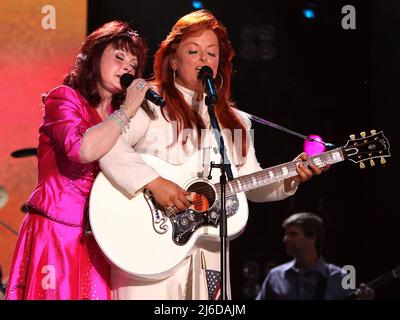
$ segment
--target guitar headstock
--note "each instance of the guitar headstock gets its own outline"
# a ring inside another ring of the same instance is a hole
[[[370,131],[371,134],[367,136],[365,132],[360,133],[361,138],[356,138],[354,134],[350,135],[350,139],[343,148],[343,152],[346,158],[355,163],[360,163],[360,168],[365,168],[364,162],[369,160],[369,164],[372,166],[375,166],[375,159],[379,158],[382,165],[386,164],[386,158],[391,156],[390,151],[390,145],[388,139],[384,135],[382,131],[376,133],[375,129]]]

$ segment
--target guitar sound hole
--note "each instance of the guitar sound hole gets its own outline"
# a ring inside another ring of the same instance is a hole
[[[196,195],[192,201],[194,211],[203,212],[208,211],[209,208],[213,206],[214,203],[216,198],[215,196],[215,192],[212,186],[207,183],[203,182],[195,182],[187,188],[187,191],[196,193]]]

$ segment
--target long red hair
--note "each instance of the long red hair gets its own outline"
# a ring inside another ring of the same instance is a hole
[[[174,84],[174,72],[171,66],[171,59],[175,54],[179,44],[183,39],[197,33],[202,30],[211,30],[217,35],[219,46],[219,61],[218,72],[220,76],[216,76],[216,86],[218,88],[218,100],[215,106],[215,112],[221,127],[231,131],[233,141],[235,129],[242,129],[242,156],[246,156],[246,131],[244,125],[237,116],[232,108],[234,104],[231,100],[231,88],[232,60],[235,54],[232,46],[228,38],[227,31],[221,22],[207,10],[198,10],[181,17],[176,23],[167,37],[161,44],[155,55],[154,66],[154,82],[166,102],[166,108],[168,112],[168,117],[170,121],[177,121],[178,125],[178,134],[183,129],[197,129],[200,137],[200,130],[206,127],[200,117],[185,101],[182,95],[176,88]]]

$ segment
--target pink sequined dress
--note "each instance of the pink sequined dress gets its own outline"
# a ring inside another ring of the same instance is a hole
[[[27,202],[29,210],[22,223],[17,240],[6,293],[6,299],[110,299],[110,270],[108,262],[102,254],[93,237],[85,234],[87,222],[88,199],[93,182],[100,169],[97,161],[86,164],[80,163],[79,154],[82,137],[86,130],[102,120],[97,113],[77,91],[65,86],[61,86],[52,90],[45,100],[45,111],[43,121],[39,131],[38,162],[38,183]]]

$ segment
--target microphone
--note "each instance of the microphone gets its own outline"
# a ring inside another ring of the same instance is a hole
[[[199,70],[198,78],[202,80],[205,90],[209,100],[213,105],[217,103],[218,97],[213,78],[213,73],[212,69],[208,66],[203,66],[203,67],[196,69]]]
[[[158,106],[164,107],[166,103],[163,98],[151,89],[148,89],[145,95],[145,99],[146,99],[152,102]],[[128,88],[134,79],[134,76],[128,73],[126,73],[122,75],[120,79],[120,83],[123,88]]]

